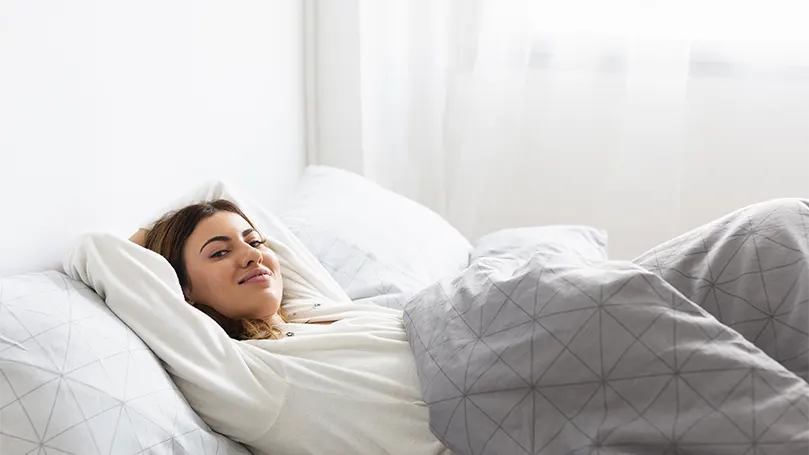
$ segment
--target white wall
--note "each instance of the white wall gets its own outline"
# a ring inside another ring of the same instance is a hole
[[[87,230],[126,230],[174,196],[209,178],[221,178],[232,181],[269,206],[279,206],[304,164],[304,107],[301,3],[289,0],[224,2],[194,0],[157,1],[89,0],[3,0],[0,4],[0,182],[3,215],[0,219],[0,275],[56,266],[74,237]]]
[[[310,163],[337,167],[364,175],[366,166],[362,143],[361,93],[358,0],[323,1],[307,0],[306,40],[307,64],[307,91],[310,95],[307,114],[308,138],[307,145]]]

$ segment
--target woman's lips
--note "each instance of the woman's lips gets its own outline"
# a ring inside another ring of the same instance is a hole
[[[243,284],[262,283],[270,281],[270,275],[266,274],[260,274],[250,278],[242,283]]]

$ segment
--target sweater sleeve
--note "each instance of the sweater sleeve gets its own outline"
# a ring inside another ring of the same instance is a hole
[[[80,280],[96,291],[114,313],[139,336],[162,361],[192,406],[213,429],[242,442],[247,442],[265,432],[274,422],[283,403],[286,387],[283,368],[258,359],[251,354],[252,346],[230,339],[214,321],[186,303],[173,269],[161,256],[124,239],[107,234],[89,234],[82,237],[63,263],[65,272],[74,279]]]

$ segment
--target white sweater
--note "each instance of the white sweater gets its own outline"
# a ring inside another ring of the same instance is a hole
[[[285,284],[293,297],[282,303],[292,322],[283,326],[288,336],[280,340],[232,341],[212,319],[185,303],[174,269],[160,256],[112,234],[85,235],[65,261],[65,272],[93,288],[119,317],[141,337],[163,362],[189,403],[213,429],[247,445],[255,454],[392,454],[421,455],[449,453],[430,431],[428,410],[421,397],[415,362],[403,327],[401,311],[351,303],[313,257],[275,219],[255,208],[255,213],[245,211],[263,233],[281,261]],[[232,188],[221,187],[215,196],[228,195],[244,209],[248,201],[231,196]],[[337,321],[328,325],[305,324],[304,321]]]

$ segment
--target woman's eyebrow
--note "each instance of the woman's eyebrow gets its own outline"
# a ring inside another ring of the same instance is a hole
[[[219,235],[221,236],[216,236],[211,238],[204,243],[200,249],[200,254],[204,248],[210,243],[216,241],[221,241],[228,242],[232,240],[229,236],[223,236]]]
[[[228,242],[233,239],[227,236],[221,235],[219,236],[215,236],[211,238],[204,243],[200,249],[200,254],[204,248],[210,243],[216,241],[221,241]],[[242,231],[241,236],[246,237],[256,230],[252,228],[249,228]]]

